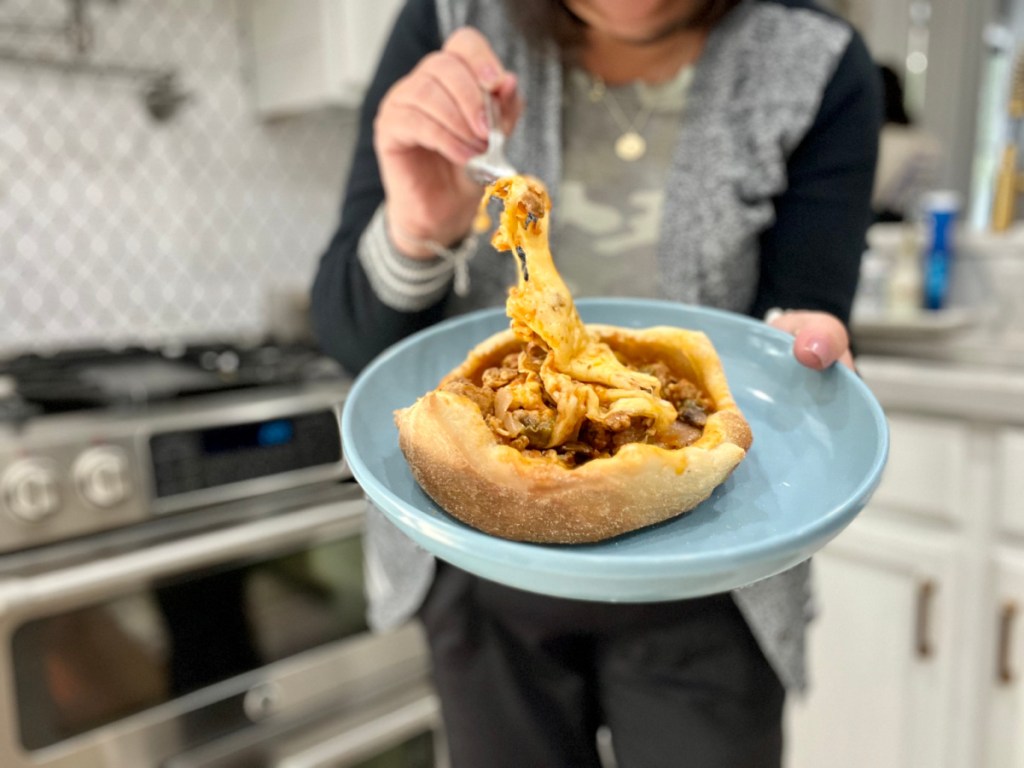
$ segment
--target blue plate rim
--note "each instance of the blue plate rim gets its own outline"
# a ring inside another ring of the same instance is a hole
[[[473,541],[483,541],[489,549],[489,559],[511,561],[553,574],[570,573],[545,560],[568,555],[578,564],[594,561],[606,575],[629,579],[632,572],[640,581],[661,574],[677,576],[681,567],[698,568],[707,573],[741,568],[766,558],[776,558],[821,542],[827,533],[838,534],[865,504],[879,484],[888,457],[890,436],[884,412],[874,395],[858,374],[839,363],[820,374],[841,377],[849,386],[853,386],[869,408],[879,444],[872,467],[843,503],[835,505],[803,526],[789,529],[785,538],[767,538],[731,548],[726,557],[718,550],[659,555],[655,561],[645,553],[613,552],[616,539],[581,545],[555,545],[507,540],[479,531],[451,516],[431,501],[444,516],[429,519],[429,527],[458,532],[456,538],[446,536],[445,548],[473,556]],[[449,327],[486,319],[506,317],[504,307],[491,307],[472,311],[443,320],[394,344],[379,354],[356,378],[348,394],[342,413],[342,446],[353,444],[354,438],[349,429],[352,419],[347,418],[351,403],[359,400],[358,395],[372,378],[375,371],[423,340],[446,332]],[[664,300],[621,297],[578,298],[575,302],[580,309],[592,307],[660,307],[673,312],[681,311],[745,325],[753,332],[773,342],[791,345],[793,335],[751,317],[726,310]],[[423,516],[423,511],[401,499],[375,477],[360,456],[345,452],[345,459],[369,499],[389,514],[406,518],[405,525]],[[533,552],[539,560],[522,561]],[[700,513],[700,506],[686,514]],[[642,532],[623,534],[623,539]],[[714,569],[707,568],[708,563],[720,566]],[[367,484],[373,485],[375,493],[369,491]]]

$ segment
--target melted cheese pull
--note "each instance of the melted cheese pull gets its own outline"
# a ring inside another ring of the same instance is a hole
[[[584,419],[613,428],[625,418],[647,420],[653,435],[670,429],[678,416],[675,406],[660,397],[660,381],[654,376],[630,369],[619,361],[609,346],[596,338],[581,321],[569,291],[555,267],[548,243],[550,200],[543,184],[530,176],[501,178],[488,188],[481,204],[481,213],[492,196],[503,200],[503,211],[491,244],[499,251],[511,251],[516,257],[518,282],[509,292],[506,308],[514,334],[524,341],[524,350],[536,343],[547,353],[538,369],[528,363],[526,350],[520,356],[519,370],[527,372],[525,383],[515,389],[510,407],[548,413],[554,420],[547,446],[552,448],[576,439]]]

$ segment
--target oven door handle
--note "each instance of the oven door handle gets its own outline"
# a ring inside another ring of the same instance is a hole
[[[434,751],[437,766],[447,765],[447,747],[443,730],[439,700],[429,683],[417,682],[403,693],[392,693],[363,703],[356,709],[346,709],[334,717],[316,721],[309,726],[262,728],[238,732],[173,756],[161,764],[161,768],[236,768],[241,765],[258,765],[267,768],[340,768],[351,767],[387,753],[412,737],[430,732],[435,740]]]
[[[440,719],[440,705],[436,695],[429,695],[416,701],[410,702],[382,716],[353,728],[296,753],[283,757],[275,763],[273,768],[327,768],[352,765],[357,761],[370,759],[400,744],[402,740],[427,730],[439,733]]]
[[[314,506],[121,554],[96,559],[87,563],[27,577],[16,577],[0,581],[0,613],[29,612],[50,612],[79,604],[106,599],[112,595],[136,589],[142,583],[235,560],[259,556],[359,532],[362,528],[365,501],[361,498]]]

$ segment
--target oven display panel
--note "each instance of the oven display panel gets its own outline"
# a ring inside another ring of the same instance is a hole
[[[321,645],[367,632],[359,535],[319,544],[263,560],[230,563],[211,572],[193,573],[103,602],[32,620],[14,631],[12,650],[21,739],[26,750],[40,749],[171,700],[188,693]]]
[[[193,430],[185,430],[158,434],[149,439],[157,499],[317,466],[336,464],[341,460],[340,430],[335,412],[328,410],[290,417]]]

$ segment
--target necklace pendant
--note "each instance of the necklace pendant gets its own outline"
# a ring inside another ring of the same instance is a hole
[[[635,131],[631,130],[624,133],[616,140],[614,149],[616,154],[621,160],[631,162],[638,160],[646,153],[646,142],[643,137]]]

